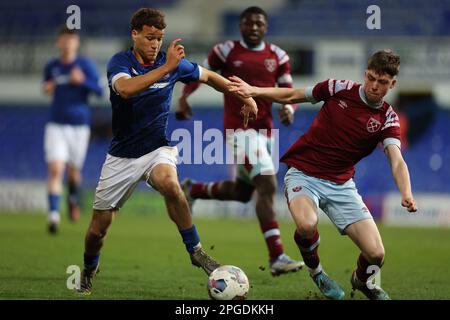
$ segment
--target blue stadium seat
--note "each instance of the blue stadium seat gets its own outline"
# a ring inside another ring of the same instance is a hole
[[[367,0],[338,0],[334,1],[324,0],[303,0],[299,1],[289,1],[275,12],[271,12],[269,17],[270,27],[270,34],[274,36],[291,36],[295,37],[310,36],[432,36],[450,36],[450,0],[433,0],[428,2],[420,0],[401,1],[397,0],[384,0],[379,1]],[[380,6],[382,18],[382,30],[371,31],[366,28],[366,20],[368,16],[366,10],[372,3]],[[239,35],[238,24],[239,12],[233,12],[224,13],[224,24],[225,36],[233,37]]]

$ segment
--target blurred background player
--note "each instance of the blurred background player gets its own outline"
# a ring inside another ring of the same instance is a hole
[[[401,204],[409,212],[417,212],[417,206],[412,194],[409,171],[401,152],[399,119],[392,106],[383,100],[390,90],[396,85],[400,64],[400,57],[389,50],[381,50],[372,55],[368,62],[363,85],[347,80],[338,80],[330,79],[309,87],[298,89],[264,88],[252,87],[234,76],[233,90],[241,93],[243,97],[266,97],[280,103],[325,102],[309,130],[296,141],[281,159],[290,168],[285,177],[285,192],[289,208],[297,227],[294,237],[314,282],[326,297],[332,299],[343,299],[345,294],[341,287],[325,273],[320,263],[318,252],[320,240],[317,228],[319,207],[325,212],[338,229],[341,234],[346,235],[357,245],[361,252],[357,261],[357,266],[351,277],[352,289],[359,290],[370,299],[379,300],[389,299],[388,295],[378,284],[366,283],[376,269],[368,269],[374,266],[380,269],[384,262],[385,252],[380,234],[371,214],[360,196],[353,180],[356,163],[373,152],[379,143],[383,145],[384,152],[389,160],[392,175],[401,195]]]
[[[64,26],[59,31],[57,36],[56,45],[59,50],[59,57],[51,60],[45,65],[43,89],[46,94],[53,96],[50,111],[50,118],[45,128],[44,141],[45,158],[48,165],[48,206],[49,210],[48,223],[48,232],[56,233],[60,220],[60,200],[63,190],[62,183],[67,165],[68,197],[68,211],[70,220],[75,221],[79,218],[80,212],[79,203],[81,178],[81,172],[88,147],[90,132],[90,112],[88,104],[88,96],[92,92],[100,96],[102,92],[102,88],[99,83],[99,77],[94,63],[90,59],[78,55],[80,40],[76,30],[71,30]]]
[[[245,153],[246,163],[237,165],[237,175],[235,180],[208,182],[195,182],[188,179],[184,180],[182,185],[187,197],[191,203],[196,199],[234,200],[246,203],[250,201],[255,190],[257,194],[256,205],[256,214],[269,251],[269,260],[270,270],[273,275],[277,275],[292,271],[297,271],[303,266],[303,262],[292,260],[284,251],[279,228],[274,209],[274,199],[277,187],[276,174],[271,157],[271,131],[273,127],[272,114],[272,101],[259,98],[255,99],[258,105],[258,119],[250,123],[247,129],[243,128],[239,113],[242,103],[235,96],[225,95],[224,129],[245,129],[246,132],[236,133],[232,136],[227,136],[227,142],[231,148],[237,148],[237,153]],[[228,41],[215,45],[204,64],[205,68],[221,72],[224,77],[235,75],[239,76],[252,85],[264,87],[273,87],[276,83],[281,87],[292,87],[289,58],[286,52],[275,45],[264,41],[264,37],[268,29],[268,20],[266,12],[261,8],[253,6],[244,10],[240,16],[240,28],[242,40]],[[186,119],[192,117],[192,110],[186,99],[199,87],[200,83],[190,83],[183,88],[183,93],[179,100],[176,115],[178,119]],[[280,121],[287,126],[293,122],[295,105],[285,104],[279,110]],[[249,163],[248,159],[258,152],[258,163]],[[245,140],[250,138],[250,146],[246,146]],[[265,134],[257,131],[263,129]]]
[[[116,214],[132,194],[140,181],[144,181],[163,196],[169,216],[176,225],[188,252],[193,265],[200,267],[208,274],[220,265],[202,249],[196,226],[193,224],[188,204],[178,181],[177,162],[178,148],[170,146],[166,134],[172,92],[176,82],[200,81],[226,93],[228,80],[185,59],[184,47],[176,40],[171,43],[166,53],[160,51],[164,36],[166,25],[163,12],[155,9],[143,8],[134,13],[131,19],[131,37],[134,44],[129,50],[115,54],[110,60],[107,67],[113,123],[113,139],[103,166],[95,195],[92,219],[85,238],[84,268],[82,273],[80,293],[90,294],[92,289],[92,281],[98,269],[100,251],[109,227]],[[245,121],[256,116],[257,109],[255,101],[251,98],[240,98],[241,106],[245,103]]]

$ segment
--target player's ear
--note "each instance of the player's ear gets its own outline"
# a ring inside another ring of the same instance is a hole
[[[390,89],[393,89],[395,86],[397,82],[397,79],[395,79],[391,82]]]
[[[131,36],[133,40],[134,41],[135,41],[137,37],[139,32],[137,30],[133,29],[131,32]]]

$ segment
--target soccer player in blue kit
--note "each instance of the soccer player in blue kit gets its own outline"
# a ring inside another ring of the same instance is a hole
[[[131,20],[131,35],[134,46],[126,51],[115,54],[108,63],[107,70],[113,114],[112,113],[113,138],[101,174],[95,194],[92,219],[85,238],[84,267],[78,292],[89,295],[92,289],[92,281],[98,270],[100,252],[108,229],[118,211],[124,204],[140,181],[145,181],[163,196],[169,216],[177,226],[193,265],[200,267],[208,274],[221,265],[203,251],[197,230],[193,223],[186,198],[179,184],[176,167],[178,148],[169,146],[166,134],[168,116],[173,89],[176,82],[201,81],[222,92],[227,92],[228,80],[219,75],[185,59],[184,48],[177,39],[170,44],[166,53],[160,51],[165,29],[164,14],[158,10],[143,7],[135,13]],[[250,119],[256,118],[257,108],[255,101],[251,98],[240,98],[244,105],[241,111],[244,116],[244,124]]]
[[[79,36],[75,30],[71,30],[64,26],[59,30],[56,43],[60,52],[60,56],[48,62],[44,69],[44,78],[43,89],[46,94],[53,95],[50,111],[50,118],[45,128],[44,141],[45,158],[48,165],[48,183],[47,181],[49,210],[48,223],[48,231],[53,234],[57,232],[60,221],[60,200],[62,192],[62,182],[67,164],[68,187],[69,191],[68,200],[69,218],[75,222],[79,217],[80,212],[79,205],[79,190],[81,182],[81,172],[88,147],[90,132],[90,112],[87,99],[90,93],[101,95],[102,91],[97,70],[93,62],[89,59],[77,54],[80,43]]]

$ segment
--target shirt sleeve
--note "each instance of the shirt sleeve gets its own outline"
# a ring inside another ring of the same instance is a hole
[[[130,66],[130,62],[126,57],[121,54],[117,54],[112,57],[108,63],[107,68],[107,73],[108,83],[114,92],[116,92],[114,84],[117,80],[122,77],[127,77],[131,78]]]
[[[356,84],[350,80],[342,80],[328,79],[324,81],[319,83],[318,83],[313,87],[312,92],[307,92],[307,96],[309,93],[314,103],[320,101],[326,101],[334,95],[343,90],[349,90]]]
[[[43,75],[43,82],[48,81],[52,79],[51,70],[51,62],[49,62],[45,65]]]
[[[401,147],[400,143],[401,139],[400,124],[399,117],[390,105],[386,113],[386,119],[381,129],[380,142],[383,144],[384,148],[391,144],[397,145],[400,149]]]
[[[224,70],[226,66],[227,57],[233,49],[234,47],[234,42],[230,40],[229,40],[222,43],[216,44],[210,52],[207,60],[209,67],[208,69],[215,71],[220,70]]]
[[[198,81],[200,77],[200,72],[201,72],[199,67],[198,64],[188,61],[190,60],[182,59],[179,64],[178,67],[178,80],[184,83],[187,83],[193,81]]]
[[[99,96],[101,96],[103,91],[100,81],[99,75],[97,71],[97,69],[95,65],[92,61],[86,60],[85,66],[84,67],[84,71],[86,76],[86,80],[83,84],[87,89],[93,92]]]

